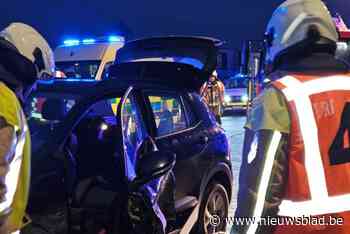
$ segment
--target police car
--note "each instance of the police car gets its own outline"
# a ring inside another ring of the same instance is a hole
[[[124,37],[112,35],[114,36],[98,38],[88,38],[80,40],[76,39],[71,39],[65,40],[63,44],[57,47],[54,52],[56,63],[56,77],[67,78],[65,77],[81,79],[92,79],[101,80],[107,77],[108,73],[108,68],[112,65],[118,50],[124,46]]]
[[[32,163],[32,180],[28,212],[34,222],[26,228],[23,233],[39,229],[54,230],[64,230],[68,233],[186,233],[193,231],[200,233],[215,233],[226,229],[224,222],[212,225],[212,216],[223,220],[228,214],[229,202],[232,196],[232,177],[230,149],[228,139],[198,94],[201,85],[207,80],[216,66],[216,51],[220,42],[214,39],[191,37],[167,37],[146,39],[130,42],[117,52],[117,63],[110,68],[109,79],[100,81],[68,79],[41,81],[27,104],[28,120],[31,129],[33,158]]]

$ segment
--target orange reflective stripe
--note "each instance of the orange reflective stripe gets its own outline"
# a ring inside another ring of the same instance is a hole
[[[305,165],[310,189],[311,197],[317,199],[322,199],[328,197],[328,194],[325,176],[321,154],[319,146],[318,135],[318,130],[314,115],[312,106],[311,101],[305,89],[305,84],[293,77],[288,76],[281,79],[280,81],[286,88],[281,90],[285,95],[289,101],[294,101],[296,107],[296,111],[298,116],[300,129],[302,137],[304,142],[305,152]]]

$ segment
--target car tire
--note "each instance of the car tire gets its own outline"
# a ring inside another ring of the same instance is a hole
[[[206,188],[200,207],[199,215],[198,219],[197,234],[213,234],[219,232],[226,232],[226,225],[225,218],[228,217],[229,204],[229,200],[227,191],[224,186],[220,182],[214,181]]]

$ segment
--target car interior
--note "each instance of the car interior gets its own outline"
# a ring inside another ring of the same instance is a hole
[[[65,144],[65,156],[70,159],[65,167],[69,172],[64,179],[65,183],[65,199],[60,205],[63,209],[68,208],[67,213],[64,218],[68,221],[68,233],[97,233],[97,230],[115,228],[115,218],[121,216],[123,203],[122,193],[118,190],[123,187],[123,179],[120,149],[122,146],[122,137],[114,110],[111,104],[113,99],[105,99],[94,103],[78,122],[72,131]],[[55,123],[64,118],[67,113],[67,103],[61,100],[48,98],[42,104],[41,115],[47,122]],[[162,102],[161,111],[168,110],[168,115],[160,116],[158,130],[167,133],[171,133],[177,125],[183,121],[183,115],[177,106],[173,106],[173,101],[167,100],[171,108]],[[126,122],[132,131],[125,135],[130,143],[137,141],[134,130],[136,122],[132,120],[132,114],[127,106],[127,112],[124,116]],[[182,212],[193,206],[197,203],[196,197],[187,197],[175,203],[175,211]],[[151,146],[150,142],[146,141],[137,150],[137,152],[147,152]],[[177,121],[177,115],[181,116]],[[158,115],[160,110],[156,109]]]
[[[111,225],[113,216],[109,212],[115,212],[119,209],[114,209],[119,201],[119,195],[118,190],[123,182],[120,154],[121,142],[122,137],[117,125],[117,119],[112,109],[110,100],[106,99],[98,102],[94,104],[77,124],[66,141],[65,146],[65,157],[70,158],[65,163],[65,169],[69,171],[64,179],[66,192],[65,203],[59,206],[68,207],[67,216],[69,233],[97,233],[96,230]],[[48,98],[42,103],[41,116],[47,123],[54,124],[63,118],[67,113],[65,100],[53,99]]]
[[[118,188],[120,188],[123,181],[120,155],[119,148],[120,150],[122,136],[118,130],[117,120],[115,115],[108,100],[103,100],[94,104],[79,122],[72,134],[75,136],[77,145],[75,153],[77,175],[74,187],[72,193],[72,202],[70,208],[72,212],[71,217],[72,226],[79,226],[81,233],[85,233],[92,228],[91,225],[96,227],[110,225],[110,210],[118,197]]]

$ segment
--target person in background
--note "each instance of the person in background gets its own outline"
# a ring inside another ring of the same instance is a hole
[[[225,88],[223,83],[218,79],[218,75],[216,71],[214,71],[207,82],[205,82],[201,88],[200,93],[206,103],[211,111],[214,115],[217,121],[220,125],[222,124],[221,120],[221,116],[223,111],[222,109],[224,104]]]
[[[162,103],[162,109],[159,116],[160,120],[158,128],[158,135],[161,136],[168,134],[169,134],[174,131],[173,113],[170,111],[169,106],[166,100],[163,100]]]
[[[54,63],[53,54],[51,49],[46,41],[35,29],[28,25],[20,23],[13,23],[0,32],[0,234],[17,233],[24,225],[23,221],[25,213],[28,198],[30,178],[30,135],[25,116],[22,109],[24,103],[35,85],[37,79],[41,78],[45,79],[53,75],[54,69]]]
[[[331,16],[325,4],[319,0],[287,0],[275,10],[266,30],[266,62],[271,65],[270,84],[253,102],[252,109],[248,115],[245,134],[236,213],[236,218],[242,218],[242,223],[235,223],[231,233],[318,234],[341,234],[350,233],[350,160],[349,156],[350,108],[350,66],[335,58],[336,44],[338,40],[338,34]],[[254,222],[243,222],[249,218]]]

